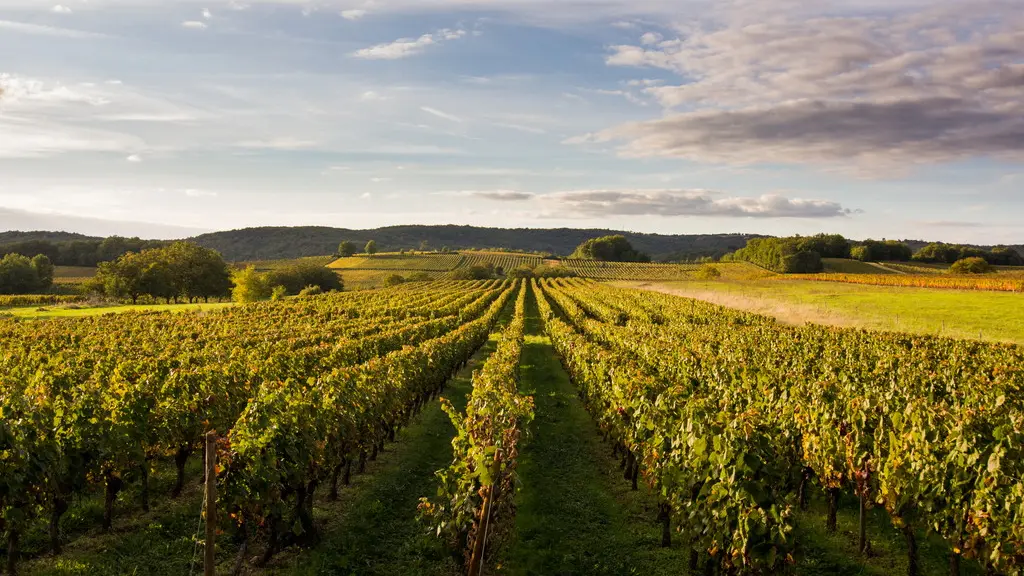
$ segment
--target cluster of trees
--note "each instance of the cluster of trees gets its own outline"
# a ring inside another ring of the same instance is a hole
[[[66,266],[81,266],[94,267],[103,262],[112,261],[129,252],[140,252],[145,250],[167,246],[168,242],[114,236],[104,239],[96,239],[61,241],[39,240],[27,240],[0,245],[0,254],[18,254],[30,258],[39,254],[47,256],[53,265]]]
[[[501,267],[497,267],[492,263],[488,263],[483,265],[477,265],[460,268],[451,273],[450,278],[454,280],[481,280],[492,279],[498,276],[504,275],[504,271]]]
[[[622,235],[609,235],[587,240],[578,246],[569,258],[586,259],[615,262],[651,262],[650,256],[634,249],[630,242]]]
[[[985,274],[993,271],[991,265],[984,258],[975,256],[958,260],[951,265],[950,272],[954,274]]]
[[[340,243],[337,250],[337,254],[342,257],[349,257],[355,255],[358,251],[356,244],[348,239]],[[372,240],[367,241],[364,247],[364,253],[371,255],[375,254],[378,252],[376,240]]]
[[[1016,251],[1007,247],[999,246],[988,251],[978,248],[966,246],[940,243],[933,243],[925,246],[913,255],[913,260],[922,262],[935,263],[951,263],[970,258],[980,258],[991,265],[1017,266],[1024,265],[1024,258]]]
[[[578,273],[565,267],[545,265],[543,264],[536,267],[522,266],[513,270],[509,274],[509,278],[553,278],[576,277]]]
[[[893,240],[886,240],[878,241],[869,239],[855,246],[851,250],[851,257],[860,261],[869,262],[891,261],[900,262],[910,261],[913,254],[911,249],[907,244]]]
[[[781,238],[755,238],[750,240],[745,247],[723,258],[723,260],[734,260],[750,262],[769,270],[779,273],[814,273],[823,271],[822,254],[814,250],[806,249],[805,238],[798,236]],[[831,242],[825,241],[825,246],[830,246]],[[849,249],[847,244],[847,254]]]
[[[87,290],[118,299],[130,299],[134,304],[143,296],[177,302],[182,298],[192,302],[198,299],[223,298],[230,295],[232,284],[228,266],[217,252],[186,242],[177,242],[164,247],[126,253],[112,261],[101,263],[96,277],[88,283]]]
[[[53,284],[54,272],[54,266],[49,258],[43,254],[38,254],[31,258],[20,254],[7,254],[0,261],[0,294],[36,294],[48,291]]]
[[[339,275],[330,269],[311,263],[305,262],[266,272],[257,271],[253,265],[235,273],[232,279],[234,286],[232,293],[233,299],[240,302],[252,302],[270,299],[277,299],[291,295],[310,295],[343,290],[343,284]]]

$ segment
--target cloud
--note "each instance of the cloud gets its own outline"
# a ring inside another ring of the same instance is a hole
[[[212,19],[212,14],[210,10],[206,8],[204,8],[201,13],[203,18],[206,19]]]
[[[435,108],[423,106],[420,109],[425,112],[437,117],[454,122],[458,123],[462,123],[464,121],[462,119],[454,115],[435,109]]]
[[[534,134],[545,134],[548,132],[541,128],[522,125],[520,124],[499,122],[495,122],[491,125],[498,127],[505,128],[522,132]]]
[[[206,23],[199,21],[186,21],[182,22],[181,26],[185,28],[199,30],[203,30],[208,28],[208,25]]]
[[[9,106],[25,107],[30,106],[53,106],[65,104],[86,104],[94,106],[102,106],[108,104],[109,100],[97,91],[95,86],[85,84],[70,86],[60,83],[2,73],[0,77],[0,91],[3,97],[3,101]]]
[[[133,155],[130,155],[125,159],[129,162],[134,163],[138,163],[142,162],[142,157],[136,154],[131,154]]]
[[[57,14],[71,14],[72,10],[68,7],[61,5],[55,5],[50,11]]]
[[[981,110],[956,98],[933,98],[929,99],[878,102],[834,102],[818,100],[805,100],[734,110],[705,110],[675,115],[651,121],[628,124],[587,137],[571,139],[566,143],[624,141],[623,155],[637,157],[652,156],[673,157],[705,162],[740,164],[765,163],[811,163],[830,164],[869,174],[873,169],[885,174],[901,171],[912,165],[954,161],[975,156],[990,156],[1024,160],[1024,117],[995,110]]]
[[[668,156],[710,162],[816,164],[845,166],[861,173],[888,173],[910,165],[951,162],[986,156],[1024,162],[1024,101],[1019,96],[1024,86],[1024,14],[1012,3],[943,3],[928,9],[895,8],[868,16],[827,14],[809,17],[783,9],[772,18],[743,20],[706,29],[679,26],[674,40],[645,34],[639,45],[612,46],[606,59],[607,65],[664,69],[678,75],[682,83],[645,86],[644,90],[670,111],[664,117],[651,122],[625,125],[600,132],[591,140],[624,142],[623,153],[632,156]]]
[[[358,50],[351,55],[354,57],[364,59],[389,60],[401,59],[420,54],[428,47],[448,41],[463,38],[469,33],[463,29],[443,29],[431,34],[425,34],[416,39],[404,38],[389,43],[379,44],[371,47]]]
[[[464,195],[493,201],[514,202],[531,200],[535,197],[532,193],[509,190],[490,190],[488,191],[464,191],[460,194]]]
[[[0,20],[0,31],[4,30],[19,33],[80,39],[93,39],[108,38],[103,34],[70,29],[43,25],[39,25],[7,20]]]
[[[112,235],[131,236],[154,239],[167,239],[184,238],[211,231],[210,230],[165,224],[113,220],[85,217],[54,212],[36,212],[12,208],[0,207],[0,230],[19,230],[23,231],[40,230],[66,231],[98,236],[108,236]]]
[[[185,189],[181,192],[186,196],[192,198],[213,198],[219,195],[217,192],[197,189]]]
[[[319,142],[289,137],[278,137],[278,138],[247,140],[236,143],[235,146],[240,148],[270,150],[291,151],[315,148]]]
[[[776,194],[768,194],[757,197],[726,196],[716,192],[697,190],[581,190],[557,192],[537,197],[548,208],[548,215],[587,217],[633,216],[647,215],[672,216],[737,217],[762,218],[833,218],[847,216],[853,212],[832,201],[807,199],[792,199]]]
[[[964,221],[940,220],[929,220],[925,221],[911,221],[912,224],[920,226],[947,228],[986,228],[992,225],[992,222],[982,223],[984,222]]]
[[[663,40],[663,36],[661,34],[653,32],[647,32],[640,38],[640,42],[644,45],[654,45],[659,43]]]
[[[348,20],[353,21],[363,18],[367,14],[367,10],[357,9],[352,9],[348,10],[345,10],[340,13],[342,17]]]
[[[64,123],[41,120],[29,120],[7,116],[0,116],[0,134],[4,134],[0,141],[0,158],[33,158],[44,157],[67,153],[98,153],[109,152],[128,153],[132,150],[145,149],[145,143],[137,137],[98,129],[83,128]]]

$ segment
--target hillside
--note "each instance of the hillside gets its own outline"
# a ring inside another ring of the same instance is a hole
[[[417,248],[425,240],[432,250],[446,246],[454,250],[477,248],[498,248],[568,255],[581,243],[590,238],[612,234],[624,234],[637,249],[650,254],[655,260],[682,260],[722,255],[745,245],[748,239],[757,236],[740,234],[676,235],[647,234],[598,229],[510,229],[447,225],[443,226],[395,226],[369,230],[353,230],[325,227],[275,227],[253,228],[206,234],[193,238],[200,245],[218,250],[229,260],[281,259],[333,253],[342,240],[351,240],[358,245],[373,238],[382,252]]]
[[[24,242],[37,242],[42,241],[54,243],[81,240],[102,240],[102,238],[89,236],[81,234],[61,231],[0,231],[0,245]]]

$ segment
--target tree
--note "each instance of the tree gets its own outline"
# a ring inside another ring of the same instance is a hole
[[[512,270],[508,274],[509,278],[516,279],[528,279],[534,277],[534,272],[532,268],[528,266],[524,265]]]
[[[426,240],[422,240],[419,245],[419,251],[424,252],[428,251],[429,247],[429,242]]]
[[[9,254],[0,259],[0,293],[7,294],[27,294],[38,290],[40,286],[38,273],[32,262],[28,257],[18,254]]]
[[[951,265],[950,272],[954,274],[983,274],[992,272],[992,267],[984,258],[975,256],[958,260]]]
[[[911,260],[913,253],[911,249],[907,244],[893,240],[888,240],[878,241],[869,239],[851,249],[851,257],[858,260],[867,262],[890,261],[898,261],[902,262]]]
[[[307,286],[317,286],[323,292],[340,291],[344,288],[340,276],[334,271],[325,267],[306,262],[302,262],[297,264],[269,272],[267,281],[272,286],[284,286],[290,296],[298,294]]]
[[[604,261],[623,262],[650,262],[650,257],[634,249],[627,239],[621,235],[611,235],[588,240],[578,246],[570,258],[590,259]]]
[[[813,273],[820,272],[823,268],[820,255],[817,251],[800,249],[804,239],[800,237],[788,237],[786,238],[755,238],[750,240],[745,247],[732,254],[730,259],[750,262],[767,269],[779,273]]]
[[[272,287],[267,281],[266,275],[259,273],[254,266],[249,266],[243,270],[239,271],[234,274],[232,279],[234,284],[232,295],[234,301],[243,303],[254,302],[270,298],[272,294]]]
[[[339,244],[338,251],[338,255],[342,257],[350,257],[356,254],[357,250],[356,246],[352,241],[345,240]]]
[[[377,253],[377,243],[373,240],[369,240],[366,244],[364,250],[366,254],[373,255]]]
[[[55,268],[49,257],[43,254],[39,254],[31,259],[31,266],[34,268],[38,278],[37,289],[42,290],[47,290],[52,286],[54,277]]]
[[[94,289],[114,298],[130,298],[135,304],[142,295],[165,299],[169,302],[184,297],[191,301],[200,298],[207,300],[211,297],[225,297],[231,294],[231,276],[226,264],[217,252],[186,242],[177,242],[165,247],[127,253],[110,262],[101,263],[93,285]]]

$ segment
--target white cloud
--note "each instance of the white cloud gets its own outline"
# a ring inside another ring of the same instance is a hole
[[[454,122],[458,123],[462,123],[464,121],[462,119],[456,116],[439,110],[431,107],[424,106],[420,108],[423,111],[440,118]]]
[[[358,50],[351,55],[357,58],[385,60],[400,59],[420,54],[428,47],[447,41],[463,38],[467,35],[467,31],[462,29],[442,29],[433,34],[425,34],[416,39],[404,38],[389,43],[379,44],[371,47]]]
[[[554,214],[561,216],[570,214],[581,217],[638,216],[644,215],[773,218],[827,218],[848,216],[853,212],[832,201],[795,198],[791,199],[778,194],[768,194],[755,197],[727,196],[721,193],[699,189],[695,190],[577,190],[552,193],[536,197]]]
[[[185,28],[191,29],[202,30],[208,28],[208,26],[206,23],[199,21],[186,21],[182,22],[181,26]]]
[[[362,93],[359,99],[366,101],[380,101],[389,100],[390,98],[379,93],[375,91],[370,90]]]
[[[663,36],[661,34],[653,32],[647,32],[640,38],[640,42],[645,45],[654,45],[659,43],[663,40]]]
[[[138,163],[142,162],[142,157],[136,154],[131,154],[133,155],[130,155],[125,159],[129,162],[134,163]]]
[[[202,11],[202,17],[205,19],[210,19],[213,17],[211,12],[209,9],[205,8]]]
[[[349,9],[341,12],[341,16],[347,20],[354,21],[363,18],[367,14],[367,10],[357,9]]]
[[[72,12],[71,8],[67,7],[63,5],[55,5],[51,10],[51,12],[59,14],[71,14]]]
[[[253,149],[279,150],[286,151],[308,149],[315,147],[318,143],[312,140],[307,140],[290,137],[278,137],[275,138],[251,140],[247,140],[236,143],[235,146],[240,148]]]
[[[182,192],[184,195],[193,198],[211,198],[216,197],[219,195],[217,192],[198,189],[184,189]]]

